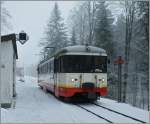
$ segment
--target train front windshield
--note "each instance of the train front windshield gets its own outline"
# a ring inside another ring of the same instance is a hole
[[[107,57],[105,56],[96,56],[80,55],[65,55],[67,56],[62,56],[61,61],[61,72],[66,73],[106,73],[107,71]]]

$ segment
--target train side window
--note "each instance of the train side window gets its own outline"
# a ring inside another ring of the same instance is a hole
[[[45,74],[47,71],[47,67],[46,69],[47,64],[45,64]]]
[[[46,64],[46,74],[48,71],[48,64]]]
[[[39,66],[37,72],[38,70],[38,74],[40,74],[40,68]]]
[[[43,73],[45,73],[45,65],[43,65]]]
[[[38,67],[38,74],[40,74],[40,67]]]
[[[46,62],[46,74],[48,71],[48,64]]]
[[[46,74],[48,71],[48,64],[46,62]]]
[[[60,59],[59,57],[56,61],[55,65],[56,69],[56,72],[60,73]]]
[[[44,66],[42,66],[43,74],[44,72]]]
[[[54,73],[54,61],[52,61],[51,64],[51,73]]]
[[[51,70],[51,62],[47,63],[49,64],[49,69],[48,69],[50,74]]]
[[[49,73],[49,63],[47,63],[47,73]]]
[[[49,63],[50,71],[51,74],[51,60]]]
[[[52,61],[51,60],[49,64],[51,68],[50,70],[50,74],[52,70],[52,64],[51,66]]]
[[[46,73],[46,65],[44,65],[44,73]]]
[[[58,69],[58,60],[56,59],[54,59],[54,72],[57,73]]]
[[[59,72],[61,72],[61,65],[62,57],[60,57],[59,62]]]
[[[43,73],[45,73],[45,65],[43,65]]]
[[[47,62],[45,65],[45,73],[47,73]]]
[[[59,72],[59,59],[57,59],[57,66],[56,64],[57,68],[57,72]]]
[[[49,73],[49,63],[47,63],[47,73]]]

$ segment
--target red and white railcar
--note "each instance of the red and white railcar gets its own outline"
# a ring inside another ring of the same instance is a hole
[[[95,100],[101,96],[103,96],[107,95],[107,55],[105,50],[97,47],[77,45],[78,46],[72,46],[66,47],[62,49],[53,56],[50,58],[42,61],[38,66],[38,85],[44,89],[45,90],[50,91],[55,94],[55,96],[63,98],[76,98],[75,96],[81,97],[86,99]]]

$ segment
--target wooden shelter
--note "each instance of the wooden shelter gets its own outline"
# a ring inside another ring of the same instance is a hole
[[[1,64],[1,75],[0,73],[1,79],[0,83],[1,89],[0,88],[1,95],[1,107],[11,107],[11,106],[13,99],[16,95],[16,59],[18,59],[17,49],[16,38],[16,34],[8,34],[10,35],[5,35],[1,36],[1,49],[0,47],[1,52],[0,54],[1,54],[0,58]]]

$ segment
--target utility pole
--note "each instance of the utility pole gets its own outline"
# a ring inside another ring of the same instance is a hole
[[[2,92],[1,88],[2,84],[1,86],[1,37],[0,40],[0,111],[1,111],[1,96],[2,93],[1,90]],[[0,38],[1,36],[1,24],[0,26]],[[0,1],[0,9],[2,6],[1,5],[2,3],[1,2],[3,1]],[[0,116],[1,117],[1,113],[1,112],[0,112]],[[2,118],[0,118],[0,121],[1,123],[1,119]],[[1,13],[1,9],[0,12]],[[0,15],[1,17],[1,14]]]
[[[124,61],[120,55],[118,58],[116,58],[118,59],[113,62],[118,65],[118,81],[117,85],[118,91],[118,97],[117,95],[118,99],[118,102],[122,102],[122,64],[124,64]]]
[[[2,92],[1,87],[1,37],[0,39],[0,112],[1,110],[1,90]],[[1,31],[1,25],[0,27],[0,33]],[[0,113],[0,118],[1,116],[1,111]],[[0,2],[0,6],[1,8],[1,4]],[[1,123],[1,118],[0,121]],[[1,36],[1,32],[0,35]]]

